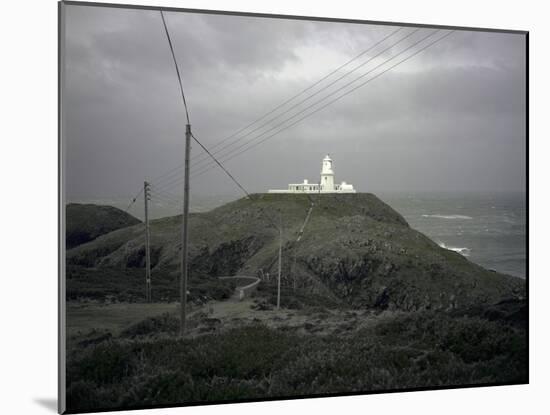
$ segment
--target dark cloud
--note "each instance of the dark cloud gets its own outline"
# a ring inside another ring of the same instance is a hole
[[[317,177],[321,158],[328,152],[334,155],[337,179],[351,182],[361,191],[423,191],[427,190],[522,191],[525,183],[525,49],[522,35],[458,31],[400,66],[239,157],[226,161],[228,167],[251,191],[262,191],[298,180]],[[69,199],[132,195],[145,178],[155,177],[183,162],[184,113],[175,72],[159,12],[82,6],[67,6],[65,101],[66,172]],[[398,28],[382,26],[179,13],[165,14],[184,79],[194,132],[210,148]],[[235,193],[239,192],[219,170],[192,178],[195,193]],[[387,58],[403,49],[405,42],[379,56]],[[411,37],[411,41],[431,32],[424,28]],[[351,80],[365,72],[367,67],[344,79]],[[404,36],[413,30],[405,27],[395,37]],[[207,163],[194,160],[195,171]],[[257,135],[253,134],[234,145],[236,146]]]

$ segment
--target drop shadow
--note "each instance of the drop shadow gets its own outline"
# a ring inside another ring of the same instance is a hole
[[[53,412],[57,413],[57,399],[53,398],[36,398],[35,397],[34,402],[43,407]]]

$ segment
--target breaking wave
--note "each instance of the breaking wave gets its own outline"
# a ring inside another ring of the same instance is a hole
[[[456,219],[469,220],[473,219],[472,217],[464,215],[457,215],[459,214],[451,215],[447,215],[435,214],[431,215],[427,214],[423,214],[422,217],[430,218],[449,219]]]
[[[448,246],[444,243],[442,242],[438,242],[438,245],[442,248],[456,252],[466,257],[468,257],[470,255],[471,251],[469,248],[465,247],[456,247]]]

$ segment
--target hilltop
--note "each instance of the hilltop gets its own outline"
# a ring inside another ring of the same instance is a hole
[[[103,235],[118,229],[138,224],[140,221],[131,215],[115,207],[90,204],[85,204],[71,203],[66,206],[66,245],[68,249],[93,240],[99,236]]]
[[[258,194],[229,203],[208,212],[190,214],[191,297],[228,295],[226,291],[213,293],[213,287],[220,286],[215,277],[227,275],[257,275],[263,278],[263,290],[269,298],[276,274],[279,233],[275,226],[280,221],[283,227],[283,289],[302,293],[307,297],[324,298],[331,303],[358,308],[392,309],[409,311],[424,309],[451,309],[524,296],[524,280],[490,271],[470,262],[459,254],[442,248],[421,233],[411,228],[402,216],[371,193],[323,194],[311,196],[296,194]],[[125,277],[116,278],[116,283],[135,282],[134,274],[140,275],[144,261],[143,225],[135,224],[106,233],[67,252],[70,277],[78,283],[94,272],[94,284],[102,285],[98,275],[123,269]],[[151,221],[151,250],[154,284],[165,288],[159,299],[169,299],[178,273],[179,261],[181,216],[174,216]],[[298,243],[297,238],[312,202],[314,207],[301,239]],[[81,291],[72,295],[87,296],[85,285],[80,285]]]

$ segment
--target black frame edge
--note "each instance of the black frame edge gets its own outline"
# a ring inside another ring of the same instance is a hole
[[[63,142],[63,95],[65,28],[65,2],[61,1],[58,4],[58,72],[57,76],[58,88],[58,138],[58,190],[57,194],[58,198],[58,239],[57,243],[58,249],[58,383],[57,410],[60,415],[66,412],[66,323],[65,266],[65,199],[64,166],[64,158],[65,154]]]
[[[162,10],[168,12],[180,12],[248,17],[257,17],[283,19],[316,21],[341,23],[364,24],[381,25],[400,26],[449,30],[479,31],[483,32],[506,33],[527,34],[527,30],[504,29],[443,25],[414,23],[366,20],[358,19],[334,18],[315,16],[289,15],[235,11],[227,11],[207,9],[181,8],[176,7],[154,6],[125,4],[77,1],[71,0],[61,0],[61,2],[67,5],[79,6],[100,7],[155,11]]]

